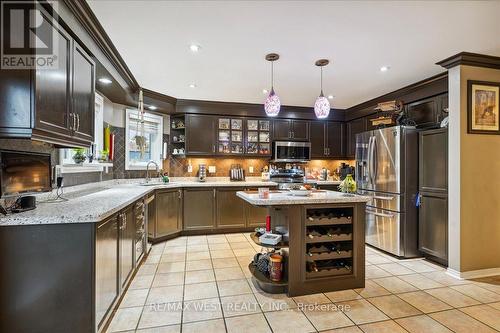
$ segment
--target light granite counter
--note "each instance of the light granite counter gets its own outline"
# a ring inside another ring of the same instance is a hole
[[[11,214],[6,216],[0,215],[0,226],[75,223],[95,223],[103,220],[157,189],[168,189],[202,187],[275,187],[278,183],[270,182],[264,182],[257,178],[248,177],[246,181],[240,181],[234,182],[224,177],[211,177],[205,182],[199,182],[194,178],[172,178],[171,182],[164,184],[154,180],[146,186],[142,185],[145,179],[114,180],[75,186],[64,189],[63,197],[69,201],[51,202],[47,200],[55,197],[55,190],[51,193],[37,194],[37,209],[21,213]]]
[[[314,192],[309,196],[293,196],[288,192],[284,191],[279,193],[270,193],[269,198],[267,199],[260,199],[258,193],[249,193],[242,191],[238,191],[236,195],[251,204],[257,206],[267,206],[290,205],[304,205],[323,204],[356,203],[367,202],[371,199],[365,196],[355,195],[346,195],[342,193],[334,191],[328,191]]]

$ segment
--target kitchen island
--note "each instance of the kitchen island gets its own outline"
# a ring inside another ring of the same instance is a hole
[[[240,191],[237,196],[252,205],[259,207],[267,207],[271,222],[271,229],[283,235],[282,242],[276,246],[264,245],[260,244],[257,237],[252,237],[256,243],[268,248],[277,248],[284,258],[283,270],[284,274],[282,281],[276,282],[272,281],[250,264],[249,267],[253,275],[252,280],[256,286],[268,292],[275,293],[287,292],[288,297],[365,287],[365,253],[364,249],[365,239],[365,206],[369,198],[357,195],[346,195],[342,193],[331,191],[314,191],[308,196],[293,196],[286,191],[270,193],[268,198],[259,198],[259,194]]]

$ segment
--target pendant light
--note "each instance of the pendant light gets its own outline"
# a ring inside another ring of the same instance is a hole
[[[274,83],[274,69],[273,65],[274,61],[279,60],[279,55],[275,53],[271,53],[266,55],[265,59],[271,63],[271,89],[268,96],[265,101],[264,106],[265,111],[268,116],[273,117],[277,116],[280,110],[281,104],[279,97],[276,94],[273,87]]]
[[[316,66],[320,67],[321,73],[321,90],[320,94],[316,100],[314,107],[314,111],[317,118],[319,119],[323,119],[327,117],[328,117],[330,110],[330,104],[328,100],[329,99],[325,97],[323,93],[323,67],[329,64],[329,60],[325,59],[321,59],[315,62]]]

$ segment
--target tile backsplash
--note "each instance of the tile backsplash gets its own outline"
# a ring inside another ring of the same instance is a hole
[[[164,170],[168,171],[170,176],[177,177],[193,177],[197,175],[199,164],[205,164],[207,167],[207,171],[209,166],[215,166],[217,172],[208,174],[209,177],[213,176],[220,177],[228,177],[231,165],[235,164],[239,164],[244,168],[246,176],[260,176],[263,167],[270,164],[268,158],[235,158],[231,157],[205,158],[179,158],[171,156],[169,159],[165,160],[163,166]],[[312,160],[307,163],[301,165],[313,171],[315,170],[319,171],[324,167],[332,171],[338,167],[343,162],[354,166],[354,161],[348,160]],[[191,164],[193,171],[188,173],[188,165]],[[253,173],[250,173],[250,167],[253,167]]]

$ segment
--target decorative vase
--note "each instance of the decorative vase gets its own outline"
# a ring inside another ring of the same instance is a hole
[[[345,179],[343,180],[339,186],[340,191],[347,195],[353,195],[356,191],[356,183],[353,178],[352,175],[353,174],[347,174]]]

